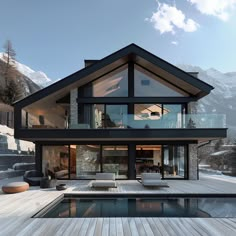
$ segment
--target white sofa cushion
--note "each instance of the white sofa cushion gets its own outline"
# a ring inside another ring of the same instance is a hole
[[[165,187],[163,186],[168,187],[168,183],[166,181],[162,180],[161,181],[161,177],[160,173],[142,173],[141,176],[143,186],[154,186],[158,187],[158,186],[163,187]]]
[[[107,188],[116,188],[117,186],[115,181],[109,180],[94,180],[96,181],[92,181],[92,187],[96,187]]]

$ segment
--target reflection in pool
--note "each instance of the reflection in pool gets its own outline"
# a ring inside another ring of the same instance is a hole
[[[58,203],[39,213],[34,217],[53,218],[75,218],[98,217],[202,217],[200,218],[209,217],[236,217],[236,198],[183,198],[176,197],[158,198],[147,197],[143,198],[138,197],[134,198],[119,197],[119,198],[112,197],[106,198],[65,197],[58,202]]]

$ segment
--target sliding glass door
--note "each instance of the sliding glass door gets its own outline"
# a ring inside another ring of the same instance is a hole
[[[128,173],[128,145],[70,145],[70,174],[71,172],[70,178],[75,179],[94,179],[97,172],[104,172],[115,173],[117,179],[127,179]]]
[[[184,145],[163,145],[163,167],[164,173],[163,171],[164,177],[165,178],[186,178],[187,174],[187,155],[186,146]]]
[[[136,177],[139,178],[141,177],[141,173],[146,172],[160,173],[163,178],[169,178],[180,179],[187,178],[187,150],[186,145],[136,145]]]
[[[128,146],[126,145],[105,145],[107,146],[102,146],[102,172],[114,173],[116,174],[116,178],[123,179],[127,179],[128,171]]]
[[[136,176],[137,178],[141,177],[141,173],[146,172],[156,172],[161,173],[161,162],[162,164],[161,154],[162,146],[160,145],[136,145]]]

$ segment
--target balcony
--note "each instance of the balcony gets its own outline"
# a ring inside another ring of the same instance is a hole
[[[176,114],[168,114],[161,117],[154,115],[150,117],[146,117],[145,113],[137,115],[122,115],[121,119],[112,119],[109,117],[103,119],[99,122],[87,122],[74,124],[70,124],[69,127],[71,129],[196,129],[222,128],[226,128],[226,116],[222,114],[190,114],[186,115]]]
[[[106,117],[106,119],[96,120],[96,122],[88,122],[73,124],[67,124],[69,123],[67,119],[60,123],[60,127],[56,122],[48,122],[46,115],[43,123],[41,118],[41,124],[28,122],[28,127],[24,127],[15,130],[15,137],[31,141],[53,141],[57,140],[58,142],[73,141],[99,141],[107,140],[114,141],[139,140],[156,141],[172,140],[207,141],[227,137],[226,119],[225,115],[219,114],[190,114],[186,115],[176,114],[168,114],[158,117],[158,114],[153,114],[150,118],[143,114],[135,115],[125,115],[119,116],[119,120]],[[28,121],[36,121],[39,119],[28,119]]]
[[[147,116],[146,113],[130,115],[120,115],[116,117],[118,115],[102,117],[99,120],[97,117],[84,122],[78,123],[70,123],[68,117],[63,118],[59,117],[56,119],[55,113],[52,121],[46,118],[51,116],[43,115],[35,116],[28,114],[27,123],[25,118],[22,127],[22,128],[37,129],[205,129],[226,128],[226,116],[223,114],[191,114],[183,115],[178,113],[172,114],[167,114],[160,117],[158,113],[156,113],[151,116]]]

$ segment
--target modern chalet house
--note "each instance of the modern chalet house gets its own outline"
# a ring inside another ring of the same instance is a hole
[[[85,68],[19,101],[14,104],[15,114],[15,138],[31,141],[36,144],[36,168],[44,173],[53,174],[56,178],[77,179],[93,179],[96,172],[114,172],[117,179],[137,179],[142,172],[161,172],[163,179],[198,179],[198,145],[203,142],[226,137],[225,119],[224,115],[196,114],[196,102],[210,93],[213,87],[197,78],[195,73],[187,73],[134,44],[132,44],[100,60],[85,60]]]

